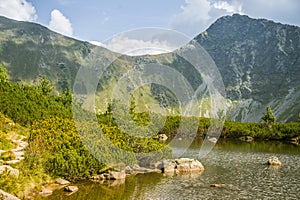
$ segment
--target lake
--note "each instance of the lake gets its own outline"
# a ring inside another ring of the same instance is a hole
[[[200,160],[206,170],[200,174],[190,174],[170,176],[166,176],[162,174],[142,174],[128,177],[123,181],[115,181],[102,184],[91,182],[81,182],[75,184],[79,187],[79,191],[69,196],[62,190],[57,190],[49,197],[40,197],[40,199],[55,200],[90,200],[145,199],[300,199],[300,147],[291,144],[271,141],[250,142],[252,143],[232,140],[219,140],[213,150],[204,158]],[[192,143],[185,156],[194,157],[198,156],[201,141]],[[271,156],[277,156],[282,163],[282,167],[269,167],[266,163]],[[225,184],[228,186],[221,188],[214,188],[209,186],[212,184]],[[181,151],[179,145],[174,151]]]

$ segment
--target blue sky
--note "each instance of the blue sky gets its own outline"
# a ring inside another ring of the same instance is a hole
[[[0,0],[0,15],[19,20],[36,22],[46,26],[53,30],[82,40],[91,41],[102,41],[107,39],[118,33],[132,29],[146,27],[156,27],[172,29],[182,32],[192,38],[203,31],[220,16],[236,13],[246,14],[252,17],[259,18],[267,18],[279,22],[300,25],[300,0],[112,0],[108,1],[100,0],[45,0]]]

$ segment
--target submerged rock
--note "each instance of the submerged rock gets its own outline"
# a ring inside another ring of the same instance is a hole
[[[271,157],[268,161],[268,165],[275,166],[281,166],[282,164],[277,157]]]

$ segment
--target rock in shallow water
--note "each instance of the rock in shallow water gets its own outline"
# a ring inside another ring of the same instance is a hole
[[[65,191],[70,192],[74,192],[78,191],[78,187],[76,186],[68,186],[64,188]]]
[[[164,160],[163,163],[163,167],[162,172],[165,173],[177,173],[194,172],[200,172],[204,170],[204,168],[200,161],[194,159],[186,158],[179,158],[181,159],[168,160]]]
[[[268,161],[268,165],[277,166],[281,166],[282,164],[277,157],[271,157]]]

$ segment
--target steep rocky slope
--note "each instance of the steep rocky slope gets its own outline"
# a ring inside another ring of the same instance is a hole
[[[247,16],[235,15],[231,16],[226,16],[219,19],[204,32],[195,38],[208,52],[214,60],[223,78],[228,98],[234,102],[232,104],[235,108],[231,114],[231,117],[240,121],[258,121],[266,106],[269,105],[273,108],[277,116],[280,121],[296,120],[296,117],[300,111],[300,32],[300,28],[298,27],[277,23],[263,19],[252,19]]]

